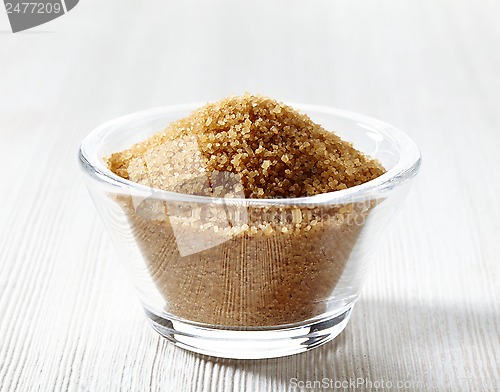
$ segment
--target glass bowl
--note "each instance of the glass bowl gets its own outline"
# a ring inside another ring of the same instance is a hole
[[[420,155],[417,147],[408,136],[390,125],[369,117],[341,110],[300,104],[291,104],[316,122],[353,144],[355,148],[380,161],[388,172],[373,180],[348,189],[309,197],[277,199],[246,199],[231,192],[231,197],[214,197],[216,193],[203,195],[184,194],[159,190],[129,181],[116,175],[108,169],[104,158],[147,138],[202,105],[196,104],[152,109],[118,118],[96,128],[82,141],[79,157],[89,191],[97,209],[136,288],[148,319],[155,330],[179,347],[204,354],[230,358],[268,358],[288,355],[308,350],[330,341],[345,328],[359,294],[370,258],[382,235],[390,217],[407,192],[409,181],[419,170]],[[237,180],[228,173],[210,173],[212,186],[221,189],[237,189]],[[195,185],[200,179],[191,179]]]

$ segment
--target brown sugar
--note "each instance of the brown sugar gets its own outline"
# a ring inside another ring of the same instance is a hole
[[[246,95],[227,99],[203,106],[184,118],[171,123],[166,129],[125,151],[116,153],[107,159],[108,167],[119,176],[150,187],[174,192],[224,198],[225,203],[169,201],[152,196],[139,204],[130,197],[120,197],[118,201],[125,211],[149,272],[166,303],[164,311],[179,318],[208,324],[247,327],[289,324],[306,320],[324,313],[372,205],[346,204],[342,205],[264,204],[246,204],[241,199],[297,198],[345,189],[374,179],[386,171],[380,164],[294,109],[267,97]]]

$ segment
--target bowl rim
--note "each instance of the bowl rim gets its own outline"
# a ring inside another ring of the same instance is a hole
[[[141,197],[183,202],[225,204],[268,205],[304,205],[343,204],[355,201],[378,198],[414,177],[417,173],[421,164],[421,155],[417,146],[409,136],[394,126],[372,117],[342,109],[323,106],[289,102],[284,102],[303,113],[314,112],[334,116],[360,124],[366,129],[371,129],[393,140],[399,149],[399,159],[395,166],[377,178],[359,185],[342,190],[297,198],[229,198],[194,195],[163,190],[136,183],[118,176],[106,167],[102,158],[97,156],[97,148],[96,141],[101,141],[111,133],[110,128],[135,121],[141,118],[171,112],[197,109],[207,103],[194,103],[156,107],[121,116],[103,123],[90,132],[81,143],[79,151],[79,159],[82,170],[92,179],[111,186],[116,193],[127,194]]]

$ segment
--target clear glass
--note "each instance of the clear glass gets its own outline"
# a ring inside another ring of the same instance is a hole
[[[367,183],[344,190],[301,198],[275,199],[247,199],[243,197],[183,194],[159,190],[128,181],[116,175],[107,168],[104,157],[127,148],[166,127],[171,121],[184,117],[200,105],[157,108],[122,117],[99,126],[84,139],[80,151],[80,160],[89,190],[98,211],[137,290],[149,321],[159,333],[179,346],[203,354],[232,358],[266,358],[288,355],[311,349],[332,339],[344,329],[359,294],[371,254],[377,245],[390,217],[407,192],[409,180],[417,173],[420,163],[419,149],[404,133],[379,120],[341,110],[297,104],[291,104],[328,130],[333,131],[365,153],[379,160],[387,170],[385,174]],[[226,173],[212,173],[212,185],[235,189],[235,180]]]

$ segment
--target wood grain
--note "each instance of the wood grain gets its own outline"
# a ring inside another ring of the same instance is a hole
[[[0,165],[2,169],[0,221],[0,391],[261,391],[326,390],[330,388],[298,388],[298,381],[361,381],[405,383],[404,390],[498,390],[500,386],[500,171],[500,70],[500,3],[494,0],[352,1],[274,1],[149,2],[85,0],[67,15],[26,33],[10,34],[6,14],[0,11]],[[377,252],[362,297],[345,332],[331,343],[301,355],[261,361],[233,361],[200,356],[173,347],[149,328],[130,284],[83,186],[76,159],[79,141],[96,125],[119,115],[149,107],[213,99],[244,91],[259,92],[285,100],[341,107],[381,118],[408,132],[420,145],[425,163],[409,197]],[[358,390],[374,390],[364,383]]]

